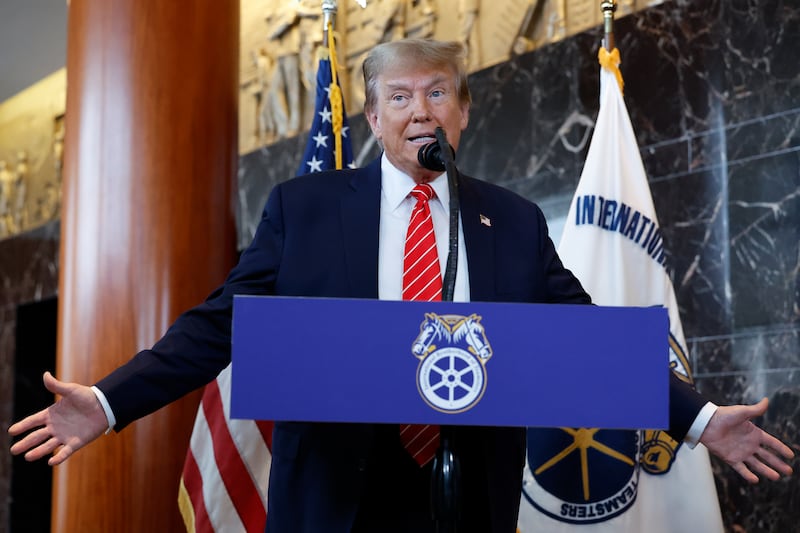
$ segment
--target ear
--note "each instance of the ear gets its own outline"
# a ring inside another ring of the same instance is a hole
[[[368,122],[373,134],[377,140],[381,140],[382,136],[382,130],[378,116],[377,112],[370,110],[365,112],[365,116]]]
[[[466,129],[469,121],[469,117],[470,105],[467,101],[461,104],[461,122],[460,124],[462,132]]]

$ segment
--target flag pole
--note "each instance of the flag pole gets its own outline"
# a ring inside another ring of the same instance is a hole
[[[322,0],[323,22],[323,34],[322,53],[327,55],[330,63],[331,75],[331,80],[329,97],[332,115],[332,126],[334,141],[334,149],[335,169],[339,170],[343,169],[342,150],[342,135],[344,118],[343,97],[337,78],[338,66],[336,58],[335,42],[334,37],[335,19],[337,11],[337,0]]]
[[[337,12],[337,4],[336,0],[322,0],[323,24],[323,39],[322,46],[326,48],[328,47],[328,31],[329,25],[331,28],[335,27],[335,19]]]
[[[624,90],[624,84],[621,73],[619,69],[620,59],[620,52],[616,49],[613,28],[614,16],[617,6],[615,0],[602,0],[601,5],[604,21],[604,37],[601,47],[598,51],[598,59],[601,66],[614,73],[616,78],[621,92]]]
[[[615,47],[613,28],[614,16],[614,12],[616,11],[617,7],[615,0],[602,0],[600,5],[603,12],[604,26],[604,32],[603,47],[610,53]]]

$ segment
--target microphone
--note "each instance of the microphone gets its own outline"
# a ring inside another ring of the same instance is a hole
[[[438,171],[442,171],[446,170],[446,162],[444,154],[442,152],[442,144],[437,141],[435,141],[423,146],[422,146],[418,152],[418,160],[421,165],[429,170]],[[451,145],[445,141],[445,146],[449,148],[451,161],[455,158],[455,151]]]

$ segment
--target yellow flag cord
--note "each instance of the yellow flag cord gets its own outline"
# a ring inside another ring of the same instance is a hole
[[[614,74],[617,80],[621,93],[624,93],[624,83],[619,66],[621,60],[619,51],[616,47],[609,53],[605,48],[601,46],[598,52],[598,59],[601,66]]]
[[[343,110],[343,103],[341,90],[337,82],[337,68],[333,24],[329,21],[327,26],[328,44],[331,73],[331,83],[329,87],[329,98],[331,103],[332,119],[332,127],[334,136],[335,148],[334,152],[335,158],[335,167],[337,170],[342,169],[342,146]]]

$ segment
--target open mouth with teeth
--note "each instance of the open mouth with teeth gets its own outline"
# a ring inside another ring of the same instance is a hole
[[[410,137],[408,140],[413,143],[420,144],[427,144],[435,141],[435,137],[432,135],[426,135],[420,136]]]

